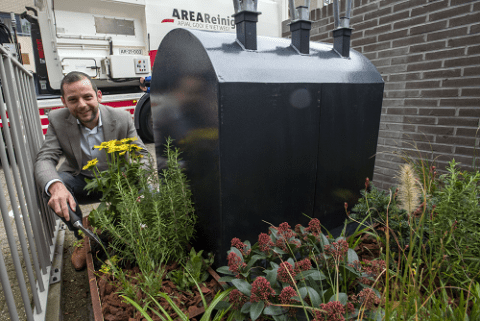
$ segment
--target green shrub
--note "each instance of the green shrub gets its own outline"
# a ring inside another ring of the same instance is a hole
[[[236,287],[229,295],[229,302],[233,311],[235,320],[291,320],[306,315],[315,320],[330,320],[334,317],[344,320],[356,320],[361,314],[363,320],[375,320],[383,315],[382,309],[377,307],[380,301],[380,294],[376,289],[382,282],[385,269],[385,262],[380,260],[360,262],[354,250],[355,244],[349,244],[343,236],[335,239],[323,235],[319,219],[312,219],[307,227],[297,225],[293,231],[286,221],[277,227],[271,226],[268,234],[264,233],[259,234],[258,242],[253,245],[247,240],[243,242],[237,238],[232,239],[232,246],[228,254],[228,265],[216,270],[226,276],[221,281],[230,282]]]
[[[172,280],[178,288],[184,291],[190,291],[196,284],[200,284],[208,280],[209,274],[207,270],[213,263],[213,254],[210,253],[207,259],[202,258],[203,249],[197,253],[193,247],[192,247],[187,261],[183,267],[172,271],[168,274],[168,278]]]
[[[127,156],[125,162],[121,160],[126,158],[117,151],[112,152],[114,161],[110,162],[107,170],[97,174],[89,187],[104,192],[104,197],[100,206],[91,215],[94,226],[108,233],[111,238],[109,245],[124,262],[137,263],[141,271],[147,275],[165,261],[170,260],[181,262],[187,257],[186,248],[194,234],[194,227],[196,220],[186,177],[178,163],[179,151],[172,149],[170,140],[167,141],[165,155],[168,167],[162,171],[162,175],[156,175],[156,171],[152,168],[145,168],[138,158]]]
[[[394,252],[398,252],[398,247],[404,248],[410,241],[410,231],[409,218],[406,211],[401,209],[398,205],[397,194],[397,190],[394,186],[388,191],[378,190],[373,184],[369,184],[368,189],[364,189],[360,191],[362,197],[358,201],[358,202],[352,209],[352,213],[350,214],[350,218],[358,222],[365,222],[371,225],[378,223],[382,226],[384,226],[387,218],[387,212],[389,217],[389,226],[395,233],[397,237],[398,243],[393,245],[391,250]]]
[[[480,207],[479,203],[480,195],[480,171],[472,172],[462,171],[457,167],[458,163],[452,160],[447,168],[448,173],[439,177],[440,185],[433,195],[432,201],[435,206],[433,213],[428,216],[429,228],[429,238],[435,247],[443,246],[448,256],[450,269],[444,272],[444,276],[461,284],[469,282],[472,277],[480,281]]]

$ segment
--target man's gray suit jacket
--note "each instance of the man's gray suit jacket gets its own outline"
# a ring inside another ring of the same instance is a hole
[[[65,155],[65,160],[60,166],[59,171],[70,172],[77,176],[82,170],[82,154],[80,143],[81,131],[76,119],[67,108],[60,108],[49,113],[49,124],[43,145],[37,155],[34,168],[36,181],[39,187],[43,190],[47,183],[54,179],[60,179],[56,167],[62,155]],[[133,137],[138,137],[130,113],[100,104],[100,110],[105,141],[116,140]],[[139,137],[134,143],[145,149],[139,152],[147,157],[148,153]]]

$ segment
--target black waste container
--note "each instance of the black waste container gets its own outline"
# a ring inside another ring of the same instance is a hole
[[[329,229],[342,225],[345,218],[344,201],[354,205],[367,177],[372,178],[381,110],[384,82],[375,67],[361,54],[351,49],[350,58],[344,58],[332,49],[332,45],[310,42],[309,55],[301,54],[290,45],[290,40],[258,36],[257,50],[246,50],[237,42],[235,34],[176,29],[166,35],[158,50],[153,70],[151,94],[152,112],[157,155],[161,155],[166,137],[171,136],[182,150],[199,220],[195,245],[200,249],[215,252],[217,265],[223,265],[233,236],[256,243],[259,233],[267,231],[268,223],[276,225],[286,221],[292,226],[298,223],[306,224],[309,220],[304,214],[318,218]],[[158,166],[162,168],[162,159],[158,158]]]

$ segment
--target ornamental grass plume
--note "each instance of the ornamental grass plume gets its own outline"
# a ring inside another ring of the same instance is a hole
[[[401,165],[398,173],[399,185],[398,190],[398,194],[399,208],[406,210],[409,215],[419,206],[421,197],[421,186],[419,185],[419,181],[414,169],[410,163]]]

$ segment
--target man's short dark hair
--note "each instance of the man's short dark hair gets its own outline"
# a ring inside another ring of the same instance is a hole
[[[73,71],[69,73],[62,79],[60,88],[61,96],[64,97],[64,84],[69,84],[77,82],[84,79],[88,79],[90,81],[92,88],[96,94],[97,92],[97,88],[96,84],[92,81],[91,77],[85,73],[78,71]]]

